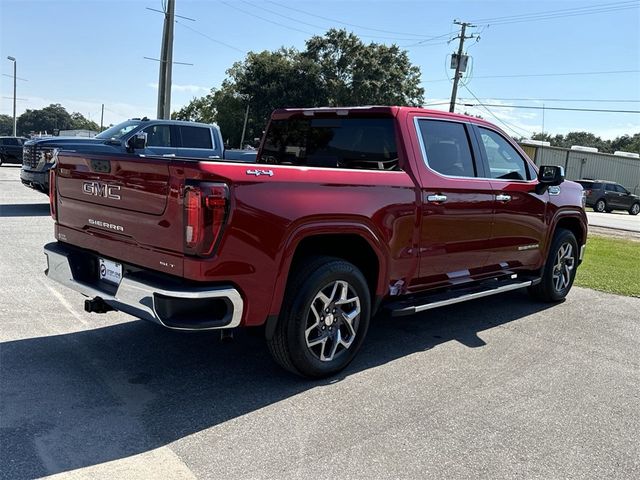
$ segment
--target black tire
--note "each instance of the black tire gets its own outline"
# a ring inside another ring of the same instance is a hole
[[[543,268],[542,277],[540,283],[529,288],[529,292],[535,299],[547,302],[557,302],[561,301],[566,297],[570,290],[574,281],[578,262],[578,257],[579,253],[576,239],[574,235],[571,231],[564,229],[558,229],[555,233],[547,259]],[[562,260],[561,247],[566,253],[567,245],[570,246],[571,252]]]
[[[601,213],[605,212],[607,210],[607,206],[605,200],[603,199],[599,199],[594,205],[594,211]]]
[[[5,160],[3,155],[0,155],[0,166],[2,166],[2,164],[3,164]]]
[[[362,344],[368,329],[371,310],[371,298],[366,279],[356,266],[339,258],[322,256],[309,258],[294,271],[289,279],[281,313],[272,338],[266,342],[275,361],[288,371],[305,377],[320,378],[332,375],[342,370],[352,361]],[[335,284],[339,289],[345,288],[347,300],[358,298],[350,303],[335,304],[325,302],[321,295],[328,299],[331,291],[330,300],[334,300]],[[349,314],[356,314],[351,321],[346,320]],[[330,350],[336,345],[332,355]],[[322,307],[320,314],[317,307]],[[328,314],[324,306],[329,308]]]
[[[610,213],[614,210],[610,209],[606,209],[605,211],[606,213]]]
[[[638,215],[639,212],[640,214],[640,203],[635,202],[628,211],[630,215]]]

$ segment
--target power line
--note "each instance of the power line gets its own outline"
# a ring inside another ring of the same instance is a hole
[[[640,99],[578,99],[556,98],[506,98],[488,97],[483,99],[486,100],[511,101],[554,101],[577,102],[583,102],[606,103],[640,103]],[[460,100],[464,100],[464,98],[460,98]]]
[[[463,87],[475,98],[479,105],[483,107],[486,111],[509,130],[517,135],[522,136],[522,132],[525,132],[527,134],[524,136],[531,136],[531,132],[528,131],[515,126],[501,119],[490,110],[487,105],[484,105],[468,87],[465,83],[462,83]],[[475,105],[461,104],[467,106],[475,107]],[[516,129],[521,131],[519,133]]]
[[[560,15],[552,15],[544,17],[540,17],[527,19],[508,21],[490,24],[494,26],[506,25],[518,23],[531,23],[531,22],[547,20],[585,15],[589,15],[601,13],[606,13],[632,9],[637,8],[634,6],[625,7],[606,9],[581,13],[570,14]]]
[[[214,38],[192,27],[181,22],[176,20],[176,23],[181,26],[188,29],[197,34],[213,42],[244,54],[248,53],[234,46],[221,41]]]
[[[322,26],[310,23],[291,16],[285,15],[281,13],[263,6],[257,5],[249,2],[245,0],[239,0],[243,3],[255,9],[260,9],[274,15],[296,23],[323,30],[327,30],[327,27]],[[394,37],[375,35],[358,34],[358,36],[365,38],[384,39],[392,40],[409,41],[416,41],[416,38]],[[430,41],[432,39],[426,39],[419,43]]]
[[[2,76],[8,77],[10,78],[14,78],[14,76],[9,74],[4,74],[3,72]],[[16,80],[27,81],[29,80],[20,77],[16,77],[15,76]]]
[[[392,31],[368,27],[362,25],[354,24],[323,16],[311,13],[310,12],[269,0],[266,0],[270,3],[285,9],[295,11],[302,14],[351,27],[378,32],[400,35],[407,35],[420,38],[425,38],[430,39],[443,37],[449,35],[449,33],[435,37],[427,35],[404,32]]]
[[[587,15],[628,9],[637,8],[638,4],[637,0],[617,2],[605,4],[570,8],[540,12],[498,17],[491,17],[473,20],[475,23],[489,23],[492,25],[497,25],[513,23],[528,22],[573,16]]]
[[[596,75],[615,74],[636,73],[640,72],[640,70],[617,70],[613,71],[580,72],[547,73],[535,74],[524,74],[502,75],[494,75],[474,76],[474,79],[516,78],[533,77],[565,76],[580,75]],[[447,81],[451,81],[453,79],[442,79],[438,80],[429,80],[423,81],[420,83],[431,83]]]
[[[610,113],[624,113],[639,114],[640,110],[628,110],[606,109],[595,109],[581,108],[561,107],[531,106],[515,105],[491,104],[482,104],[474,95],[474,97],[479,104],[489,107],[506,108],[516,108],[525,109],[546,110],[571,111],[587,112]],[[472,104],[462,103],[461,105],[472,107],[477,106]]]
[[[241,12],[249,16],[260,19],[266,22],[277,25],[290,30],[295,31],[309,35],[315,35],[315,33],[296,28],[289,25],[274,21],[243,9],[224,1],[220,2],[228,7]]]

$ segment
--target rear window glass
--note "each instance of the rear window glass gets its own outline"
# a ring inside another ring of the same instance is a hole
[[[179,126],[182,140],[182,148],[212,149],[212,138],[210,129],[201,127]]]
[[[433,120],[419,120],[419,128],[426,152],[426,161],[430,168],[444,175],[467,177],[476,177],[476,172],[465,126],[461,123]]]
[[[268,129],[261,155],[257,162],[272,164],[310,166],[317,167],[386,170],[398,170],[398,161],[393,118],[315,118],[313,119],[293,119],[272,121]]]

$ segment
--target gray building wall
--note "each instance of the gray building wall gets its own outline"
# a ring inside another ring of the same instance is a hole
[[[533,159],[537,165],[559,165],[564,167],[567,180],[574,180],[585,178],[614,181],[622,185],[635,194],[640,194],[640,159],[625,157],[611,154],[586,152],[556,147],[536,146]],[[532,147],[528,146],[527,151]]]

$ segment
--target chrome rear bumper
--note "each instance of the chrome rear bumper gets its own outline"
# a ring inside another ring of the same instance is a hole
[[[207,330],[236,327],[241,323],[243,310],[243,301],[239,292],[234,287],[192,288],[177,288],[173,285],[163,285],[158,282],[152,282],[130,277],[125,274],[118,286],[114,285],[111,289],[101,282],[88,283],[77,279],[72,272],[78,270],[72,267],[71,251],[55,242],[45,245],[44,250],[49,265],[45,273],[51,279],[90,298],[98,297],[113,309],[127,313],[141,319],[151,321],[171,329],[180,330]],[[185,321],[176,320],[176,310],[187,311],[182,316],[194,316],[203,320],[200,324],[185,317]],[[217,304],[209,310],[217,312],[215,318],[207,319],[207,301],[225,304],[222,308]]]

